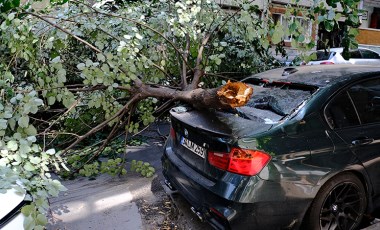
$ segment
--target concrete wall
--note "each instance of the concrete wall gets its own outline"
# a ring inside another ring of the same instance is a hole
[[[361,28],[368,28],[370,24],[371,15],[373,12],[373,8],[375,7],[365,5],[364,4],[362,9],[366,11],[367,13],[367,17],[366,19],[362,17],[361,23],[362,23],[360,27]]]

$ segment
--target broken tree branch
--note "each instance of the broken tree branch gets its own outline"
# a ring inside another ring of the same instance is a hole
[[[85,134],[81,136],[75,141],[67,147],[62,151],[62,156],[64,156],[67,152],[69,150],[82,141],[89,136],[95,133],[106,126],[110,122],[119,117],[125,110],[129,110],[129,108],[132,104],[137,102],[144,98],[139,94],[137,94],[126,103],[120,110],[111,117],[108,119],[104,121],[95,127],[93,128]]]
[[[186,89],[188,84],[187,81],[187,73],[186,62],[183,61],[182,65],[181,78],[181,87],[182,89]],[[186,46],[185,48],[184,57],[186,61],[188,60],[188,56],[190,52],[190,38],[189,34],[186,34]]]

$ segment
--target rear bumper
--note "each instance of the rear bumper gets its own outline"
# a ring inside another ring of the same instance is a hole
[[[222,182],[214,182],[202,176],[186,164],[173,153],[170,147],[166,147],[162,157],[163,173],[166,179],[194,208],[203,219],[211,224],[216,229],[296,229],[301,225],[302,219],[312,199],[303,199],[287,196],[281,184],[256,178],[246,183],[240,189],[233,186],[226,186],[229,179],[233,181],[234,177],[225,176]]]

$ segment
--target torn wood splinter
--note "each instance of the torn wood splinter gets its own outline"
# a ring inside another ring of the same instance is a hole
[[[225,85],[221,87],[221,89],[217,91],[217,94],[220,100],[224,103],[229,105],[234,108],[235,107],[240,107],[245,105],[249,100],[253,92],[252,88],[246,84],[241,82],[232,82],[228,81]]]

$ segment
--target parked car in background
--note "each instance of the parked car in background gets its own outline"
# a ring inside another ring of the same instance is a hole
[[[17,230],[24,229],[23,225],[25,217],[21,212],[21,208],[25,205],[31,202],[26,200],[26,193],[19,193],[16,189],[12,188],[3,193],[0,193],[0,205],[1,203],[0,212],[0,230]]]
[[[348,64],[369,65],[380,65],[380,55],[376,52],[365,48],[361,48],[349,51],[350,57],[347,61],[342,55],[344,48],[331,48],[327,50],[319,50],[313,53],[312,54],[312,59],[306,64],[309,65],[334,64]]]
[[[230,111],[208,110],[196,110],[190,107],[179,107],[171,109],[171,131],[165,146],[162,158],[163,170],[167,186],[183,195],[192,206],[192,210],[200,219],[205,220],[217,229],[357,229],[360,225],[364,215],[373,213],[380,205],[380,67],[368,66],[329,65],[322,68],[318,66],[306,66],[275,69],[246,78],[244,81],[253,87],[253,94],[247,105]]]

